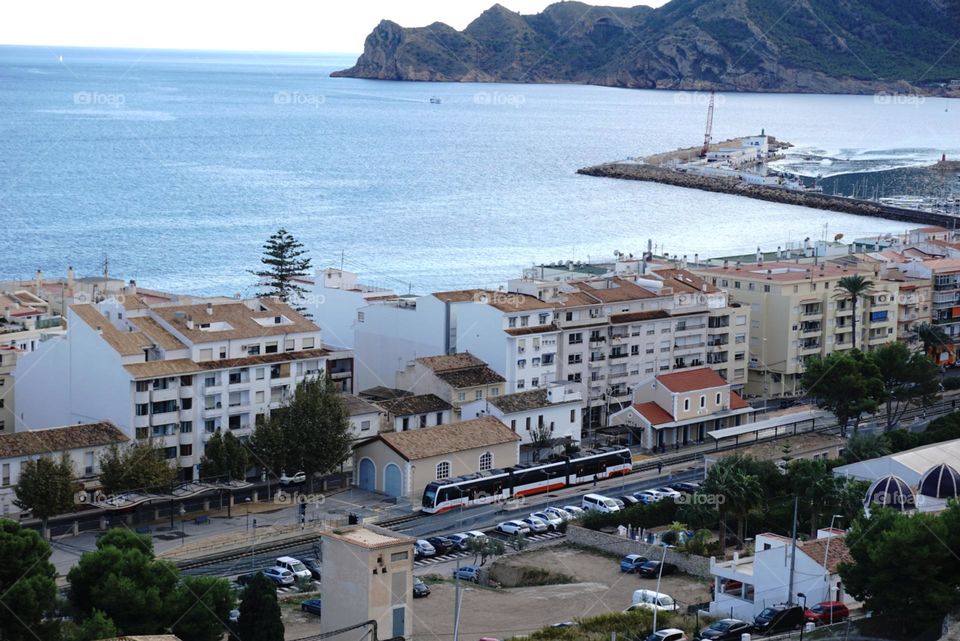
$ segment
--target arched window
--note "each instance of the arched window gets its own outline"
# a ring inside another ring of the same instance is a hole
[[[450,477],[450,471],[451,473],[450,464],[448,461],[443,461],[438,463],[436,467],[436,479],[445,479]]]
[[[489,470],[493,468],[493,457],[492,453],[488,451],[483,453],[479,458],[479,470],[484,471]]]

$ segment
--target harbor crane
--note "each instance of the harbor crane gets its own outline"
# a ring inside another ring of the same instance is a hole
[[[700,157],[704,157],[707,155],[712,139],[712,133],[715,98],[715,92],[711,90],[708,106],[707,120],[705,130],[703,146],[700,153]]]

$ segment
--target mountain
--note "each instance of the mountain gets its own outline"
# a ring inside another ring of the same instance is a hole
[[[568,83],[583,83],[618,87],[742,91],[861,93],[884,91],[936,90],[960,76],[960,0],[674,0],[656,9],[645,6],[626,8],[594,6],[574,1],[554,3],[537,15],[521,15],[497,4],[485,11],[461,32],[439,22],[420,28],[405,28],[391,21],[382,21],[365,40],[364,51],[354,67],[331,74],[335,76],[394,80]]]

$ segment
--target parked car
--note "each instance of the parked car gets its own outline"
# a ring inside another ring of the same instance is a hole
[[[313,598],[305,601],[301,603],[301,611],[316,615],[321,617],[321,598]]]
[[[645,641],[687,641],[687,638],[685,634],[682,630],[675,628],[666,628],[657,631],[648,636]]]
[[[632,597],[632,606],[640,607],[644,607],[648,609],[655,609],[659,611],[675,611],[679,610],[679,606],[671,596],[651,590],[643,589],[635,591]]]
[[[447,537],[440,536],[437,536],[426,539],[434,548],[438,555],[443,555],[456,548],[454,541]]]
[[[272,567],[263,571],[264,576],[272,580],[276,585],[281,586],[292,585],[295,581],[295,575],[290,570],[279,567]]]
[[[755,617],[753,625],[755,632],[766,635],[770,635],[799,629],[805,622],[803,607],[782,605],[778,606],[766,607]]]
[[[564,621],[552,624],[551,624],[550,628],[560,628],[558,629],[574,627],[578,624],[574,621]]]
[[[275,561],[275,567],[288,570],[293,574],[296,579],[312,579],[312,573],[302,562],[295,558],[287,556],[277,557]]]
[[[485,533],[481,531],[477,530],[472,530],[465,533],[472,538],[486,539],[487,537]]]
[[[659,574],[665,576],[674,573],[677,569],[676,565],[669,563],[657,561],[647,561],[637,569],[638,574],[645,578],[657,578]],[[662,572],[660,567],[662,564]]]
[[[467,547],[467,543],[471,537],[468,533],[457,533],[446,537],[453,542],[454,549],[461,551],[465,551]]]
[[[625,509],[626,505],[624,501],[618,497],[614,497],[610,499],[622,510]]]
[[[419,558],[426,558],[436,555],[436,550],[431,543],[426,540],[418,539],[414,545],[415,556]]]
[[[550,514],[545,511],[530,513],[530,516],[539,519],[547,524],[549,530],[551,531],[559,529],[563,522],[561,518],[555,515]]]
[[[751,632],[752,628],[752,624],[736,619],[726,618],[717,621],[698,633],[695,637],[696,640],[723,641],[739,641],[742,634]]]
[[[700,490],[701,484],[697,482],[679,482],[669,486],[670,488],[682,493],[692,494]]]
[[[282,473],[279,479],[280,484],[284,485],[301,484],[306,482],[306,475],[304,471],[299,471],[289,476],[285,474],[287,473]]]
[[[312,559],[308,559],[303,561],[304,566],[310,571],[313,579],[319,581],[321,580],[321,575],[322,569],[320,563],[317,561]]]
[[[548,514],[552,514],[557,516],[563,521],[567,521],[575,517],[568,509],[564,508],[555,507],[551,506],[544,509],[543,511]]]
[[[524,534],[530,534],[531,529],[525,522],[518,520],[513,520],[507,521],[501,523],[496,526],[496,530],[505,534],[511,535]]]
[[[414,577],[413,586],[413,598],[422,598],[428,596],[431,592],[429,587],[422,579],[418,577]]]
[[[654,503],[660,500],[663,497],[657,493],[653,490],[643,490],[634,494],[634,497],[637,498],[640,503],[647,504]]]
[[[581,517],[585,514],[585,510],[582,507],[573,505],[566,505],[561,508],[572,516],[570,518],[576,519]]]
[[[637,571],[638,568],[649,560],[648,558],[637,554],[628,554],[620,560],[620,571],[630,573]]]
[[[598,494],[588,494],[582,497],[582,508],[585,510],[597,511],[607,513],[617,512],[621,509],[612,499]]]
[[[628,507],[639,504],[641,502],[635,496],[631,495],[623,495],[615,498],[616,500]]]
[[[721,579],[720,583],[723,588],[724,593],[740,591],[742,587],[742,583],[739,581],[731,579]],[[711,582],[710,587],[711,600],[715,599],[715,586],[713,582]]]
[[[850,613],[848,608],[844,603],[837,601],[825,601],[812,606],[806,609],[804,613],[805,620],[812,622],[818,625],[833,623],[847,619]]]
[[[467,565],[453,571],[453,577],[461,580],[472,581],[479,584],[479,568],[471,565]]]
[[[667,487],[661,487],[654,490],[655,491],[662,495],[663,498],[668,498],[674,500],[681,498],[681,493],[673,488]]]
[[[245,586],[249,584],[253,579],[257,573],[248,573],[246,574],[242,574],[236,577],[235,582],[240,586]]]
[[[231,623],[236,623],[239,621],[240,613],[239,609],[232,609],[228,614],[228,621]]]
[[[541,533],[549,531],[550,525],[541,519],[531,516],[530,516],[520,520],[527,525],[531,533]]]

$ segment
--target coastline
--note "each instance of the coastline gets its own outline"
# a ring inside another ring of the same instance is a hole
[[[923,225],[934,225],[952,228],[959,219],[950,215],[889,206],[880,203],[814,192],[803,192],[779,188],[747,184],[735,178],[698,176],[664,169],[647,164],[604,163],[578,169],[577,174],[596,177],[653,182],[704,191],[732,194],[754,199],[813,208],[869,217],[880,218]]]

